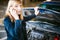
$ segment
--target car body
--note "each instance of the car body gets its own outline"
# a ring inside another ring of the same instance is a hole
[[[57,40],[55,39],[60,40],[60,12],[56,11],[57,10],[48,9],[40,7],[39,9],[40,13],[41,14],[32,19],[26,22],[26,28],[27,32],[28,40]],[[24,16],[28,17],[26,16],[28,15],[24,15],[28,12],[26,11],[30,12],[27,14],[30,15],[34,14],[34,7],[29,7],[27,8],[23,8],[23,12]]]

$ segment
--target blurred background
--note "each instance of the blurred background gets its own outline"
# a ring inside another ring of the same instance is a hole
[[[4,29],[3,21],[5,13],[5,11],[7,7],[8,1],[10,0],[0,0],[0,39],[6,39],[6,33]],[[45,1],[60,1],[60,0],[23,0],[22,2],[24,7],[35,7],[36,5],[41,3]]]

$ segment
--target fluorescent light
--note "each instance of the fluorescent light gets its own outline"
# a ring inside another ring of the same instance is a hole
[[[48,1],[52,1],[50,0],[45,0]]]

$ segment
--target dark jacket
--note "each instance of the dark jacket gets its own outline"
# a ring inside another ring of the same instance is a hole
[[[7,16],[4,20],[4,26],[7,33],[7,40],[27,40],[27,36],[26,29],[26,23],[25,22],[37,16],[33,15],[30,15],[32,16],[24,17],[24,20],[15,20],[15,22],[11,22],[10,18]]]

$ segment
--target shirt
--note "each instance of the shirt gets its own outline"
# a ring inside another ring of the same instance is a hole
[[[7,40],[27,40],[27,36],[26,29],[26,23],[25,22],[37,16],[35,15],[30,15],[32,16],[24,17],[24,20],[15,20],[15,22],[11,22],[10,18],[7,16],[4,20],[4,25],[7,35]]]

